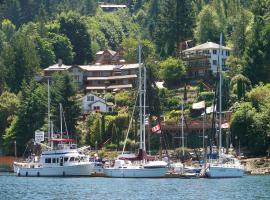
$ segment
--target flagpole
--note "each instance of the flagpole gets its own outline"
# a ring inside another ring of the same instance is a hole
[[[182,112],[181,119],[182,128],[181,126],[182,140],[182,155],[184,159],[184,126],[183,128],[184,121],[184,117],[183,113],[184,109],[184,101],[182,98],[181,108]]]

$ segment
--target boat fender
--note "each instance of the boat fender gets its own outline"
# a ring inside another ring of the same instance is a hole
[[[21,175],[19,171],[17,174],[20,178]]]
[[[28,176],[28,172],[26,172],[25,176],[27,177]]]
[[[63,170],[63,177],[65,177],[65,172]]]
[[[40,176],[40,172],[37,172],[37,176],[39,177]]]

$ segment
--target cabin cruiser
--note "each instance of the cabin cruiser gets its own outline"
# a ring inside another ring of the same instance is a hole
[[[84,154],[78,149],[76,144],[71,143],[73,139],[65,139],[55,138],[48,141],[58,143],[56,147],[42,152],[39,158],[36,158],[27,162],[17,163],[19,162],[14,162],[14,171],[17,176],[38,176],[36,177],[43,176],[90,176],[93,171],[95,166],[94,162],[89,161],[89,157]]]

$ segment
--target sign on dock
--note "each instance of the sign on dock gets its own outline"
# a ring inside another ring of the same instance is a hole
[[[36,130],[35,133],[35,142],[41,143],[40,142],[44,141],[44,131]]]

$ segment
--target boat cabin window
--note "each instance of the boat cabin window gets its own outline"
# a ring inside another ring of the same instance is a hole
[[[76,157],[75,160],[75,161],[79,161],[80,159],[80,157]]]
[[[52,163],[56,163],[56,158],[52,158]]]
[[[45,163],[51,163],[51,158],[45,158]]]
[[[74,157],[70,157],[70,160],[68,161],[73,162],[75,161],[75,158]]]
[[[67,162],[68,161],[68,157],[64,157],[64,162]]]

